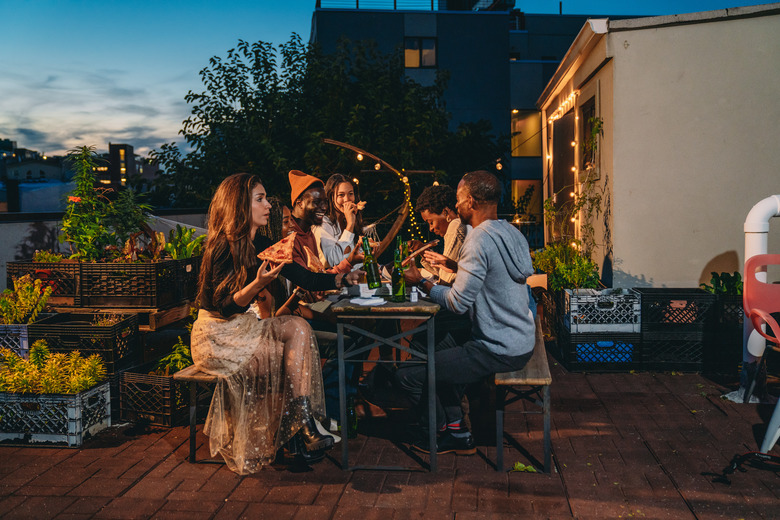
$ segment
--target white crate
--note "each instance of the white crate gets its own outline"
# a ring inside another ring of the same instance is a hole
[[[72,447],[80,447],[84,439],[111,425],[110,394],[110,382],[105,382],[97,386],[77,394],[40,394],[0,393],[0,441],[30,444],[38,443]]]
[[[603,290],[589,289],[566,289],[564,296],[564,307],[562,311],[562,316],[564,327],[572,333],[611,332],[637,333],[641,331],[641,302],[639,294],[631,289],[607,289]]]

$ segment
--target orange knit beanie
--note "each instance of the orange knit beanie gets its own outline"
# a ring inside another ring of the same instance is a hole
[[[291,170],[288,175],[291,188],[291,202],[294,207],[296,201],[301,195],[304,192],[310,187],[315,184],[319,184],[324,187],[323,181],[313,176],[304,173],[298,170]]]

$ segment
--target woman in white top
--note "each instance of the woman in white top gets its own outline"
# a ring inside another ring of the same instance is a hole
[[[456,194],[454,189],[446,185],[427,186],[417,199],[416,208],[420,213],[422,219],[428,224],[431,231],[444,238],[444,245],[443,254],[427,250],[423,254],[425,260],[423,264],[426,269],[439,278],[440,283],[451,285],[456,277],[457,265],[462,245],[466,237],[468,226],[462,223],[455,208],[456,204]]]
[[[318,239],[321,250],[321,260],[331,266],[337,265],[344,259],[348,257],[350,252],[356,247],[361,247],[357,243],[358,235],[363,232],[363,223],[357,190],[352,180],[341,174],[336,173],[330,176],[325,185],[326,196],[329,202],[329,212],[324,218],[321,226],[314,228],[315,235]]]

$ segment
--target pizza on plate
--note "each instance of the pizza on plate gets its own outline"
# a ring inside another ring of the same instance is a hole
[[[264,260],[277,264],[288,264],[293,262],[293,250],[296,233],[294,232],[283,239],[262,251],[257,256],[260,260]]]

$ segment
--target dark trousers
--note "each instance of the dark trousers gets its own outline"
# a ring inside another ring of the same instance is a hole
[[[447,335],[443,341],[436,346],[435,361],[437,426],[441,428],[447,424],[461,420],[463,416],[461,402],[466,386],[480,381],[496,373],[522,369],[531,357],[532,352],[518,356],[504,356],[493,353],[474,341],[470,340],[458,345],[451,335]],[[420,424],[426,425],[428,412],[427,399],[427,370],[425,365],[411,365],[399,368],[396,373],[397,384],[407,393],[410,400],[417,408],[421,416]]]
[[[337,335],[334,325],[324,321],[310,321],[314,334],[317,340],[320,356],[327,360],[322,368],[323,386],[327,416],[337,420],[340,416],[338,367],[337,352]],[[347,397],[354,396],[357,392],[358,386],[359,366],[353,363],[346,364],[345,376]],[[349,348],[353,341],[352,337],[344,336],[345,348]]]

